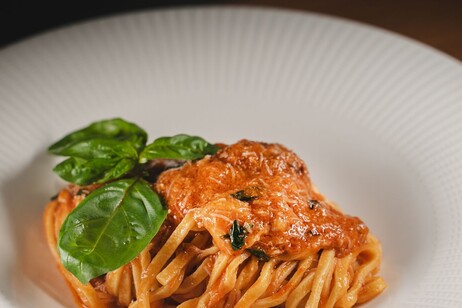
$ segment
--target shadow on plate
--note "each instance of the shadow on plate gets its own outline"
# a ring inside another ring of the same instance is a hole
[[[13,177],[5,181],[1,189],[5,200],[7,217],[11,227],[12,239],[16,256],[14,264],[10,264],[9,285],[13,302],[19,306],[27,306],[34,302],[35,306],[57,307],[61,304],[67,306],[72,305],[72,296],[58,270],[55,262],[49,250],[45,237],[42,219],[45,206],[53,194],[59,190],[58,180],[51,180],[53,163],[53,159],[47,154],[45,148],[40,154],[34,157],[30,163],[21,170]]]

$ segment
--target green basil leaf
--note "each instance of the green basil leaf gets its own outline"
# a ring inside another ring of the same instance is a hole
[[[238,200],[245,202],[249,202],[257,198],[257,196],[253,196],[248,194],[249,193],[244,190],[241,190],[236,192],[230,195],[232,196],[232,197]]]
[[[116,164],[110,169],[109,169],[104,172],[104,176],[95,183],[104,183],[109,181],[110,180],[116,179],[121,177],[133,169],[136,165],[137,164],[135,160],[125,158],[121,158],[123,159],[118,160]]]
[[[259,249],[252,249],[250,248],[245,250],[249,251],[249,252],[253,255],[257,257],[260,261],[268,262],[270,259],[270,257],[263,251]]]
[[[136,160],[124,158],[120,159],[95,159],[89,160],[72,157],[62,162],[53,168],[53,171],[66,181],[74,183],[78,185],[87,185],[95,183],[103,183],[107,181],[121,177],[131,170],[136,164]]]
[[[147,145],[140,155],[139,163],[144,163],[150,160],[159,158],[166,159],[191,160],[199,159],[209,154],[214,154],[220,149],[216,145],[209,143],[202,138],[197,136],[191,136],[182,134],[171,137],[162,137],[157,139],[151,144]]]
[[[245,244],[245,238],[247,234],[247,233],[244,227],[239,225],[237,220],[234,220],[234,221],[230,228],[229,233],[224,236],[226,238],[230,239],[231,246],[233,250],[238,250],[242,248]]]
[[[101,183],[121,177],[135,167],[138,154],[136,150],[132,144],[126,141],[121,141],[113,139],[105,139],[97,138],[78,142],[68,147],[62,151],[62,155],[70,156],[72,157],[59,164],[53,169],[58,175],[67,181],[80,185],[86,185],[94,183]]]
[[[130,142],[139,153],[144,147],[147,140],[147,134],[145,131],[135,124],[131,123],[119,118],[105,120],[96,122],[84,128],[71,133],[49,147],[49,152],[58,155],[68,155],[62,153],[77,143],[91,139],[97,138],[104,139],[104,138],[121,140]]]
[[[62,150],[60,155],[67,156],[76,157],[86,159],[94,159],[98,158],[101,159],[128,158],[137,159],[138,155],[137,151],[132,144],[126,141],[120,141],[116,139],[107,139],[95,138],[75,143],[67,148]]]
[[[93,278],[116,269],[129,262],[139,254],[155,236],[166,217],[168,211],[163,208],[159,197],[144,180],[136,179],[126,179],[114,182],[101,187],[90,194],[68,215],[61,228],[58,241],[58,248],[63,265],[83,283],[87,283]]]

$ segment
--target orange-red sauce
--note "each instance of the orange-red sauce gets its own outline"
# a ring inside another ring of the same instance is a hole
[[[215,244],[221,249],[233,254],[229,240],[223,236],[228,233],[234,220],[238,221],[240,225],[245,225],[248,231],[243,249],[248,248],[261,249],[268,255],[288,259],[298,258],[321,249],[335,249],[338,256],[344,256],[366,241],[368,229],[359,218],[346,215],[335,209],[311,184],[306,165],[296,154],[279,144],[268,144],[243,140],[237,143],[223,148],[216,154],[197,161],[187,163],[181,167],[163,172],[154,187],[167,202],[170,222],[177,225],[189,211],[194,211],[194,217],[199,227],[207,229],[212,235]],[[244,202],[231,195],[240,192],[249,198]]]

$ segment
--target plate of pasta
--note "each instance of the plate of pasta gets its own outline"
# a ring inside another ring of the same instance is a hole
[[[420,307],[425,306],[456,307],[462,304],[462,244],[461,237],[462,159],[462,65],[453,59],[416,42],[376,28],[323,15],[266,9],[221,7],[149,11],[94,20],[37,36],[0,51],[0,239],[4,245],[0,262],[0,305],[15,307],[325,307]]]

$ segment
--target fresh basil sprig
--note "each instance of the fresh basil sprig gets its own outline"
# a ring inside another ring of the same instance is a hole
[[[145,131],[136,125],[118,118],[116,119],[106,120],[94,123],[87,127],[71,133],[49,147],[49,152],[56,155],[68,156],[69,158],[56,166],[53,171],[65,180],[80,185],[87,185],[95,183],[103,183],[113,179],[119,178],[133,169],[137,162],[139,152],[144,149],[147,139],[147,135]]]
[[[97,183],[104,184],[86,196],[83,200],[66,218],[59,233],[58,248],[63,265],[84,284],[93,278],[116,269],[130,261],[141,252],[157,233],[167,214],[167,210],[163,206],[160,198],[145,179],[149,178],[149,168],[146,162],[153,158],[186,160],[199,159],[209,154],[215,154],[219,148],[199,137],[186,135],[158,138],[151,144],[146,146],[147,136],[146,132],[136,125],[117,118],[94,123],[65,137],[48,148],[50,153],[69,157],[53,169],[61,178],[78,185],[87,185]]]

